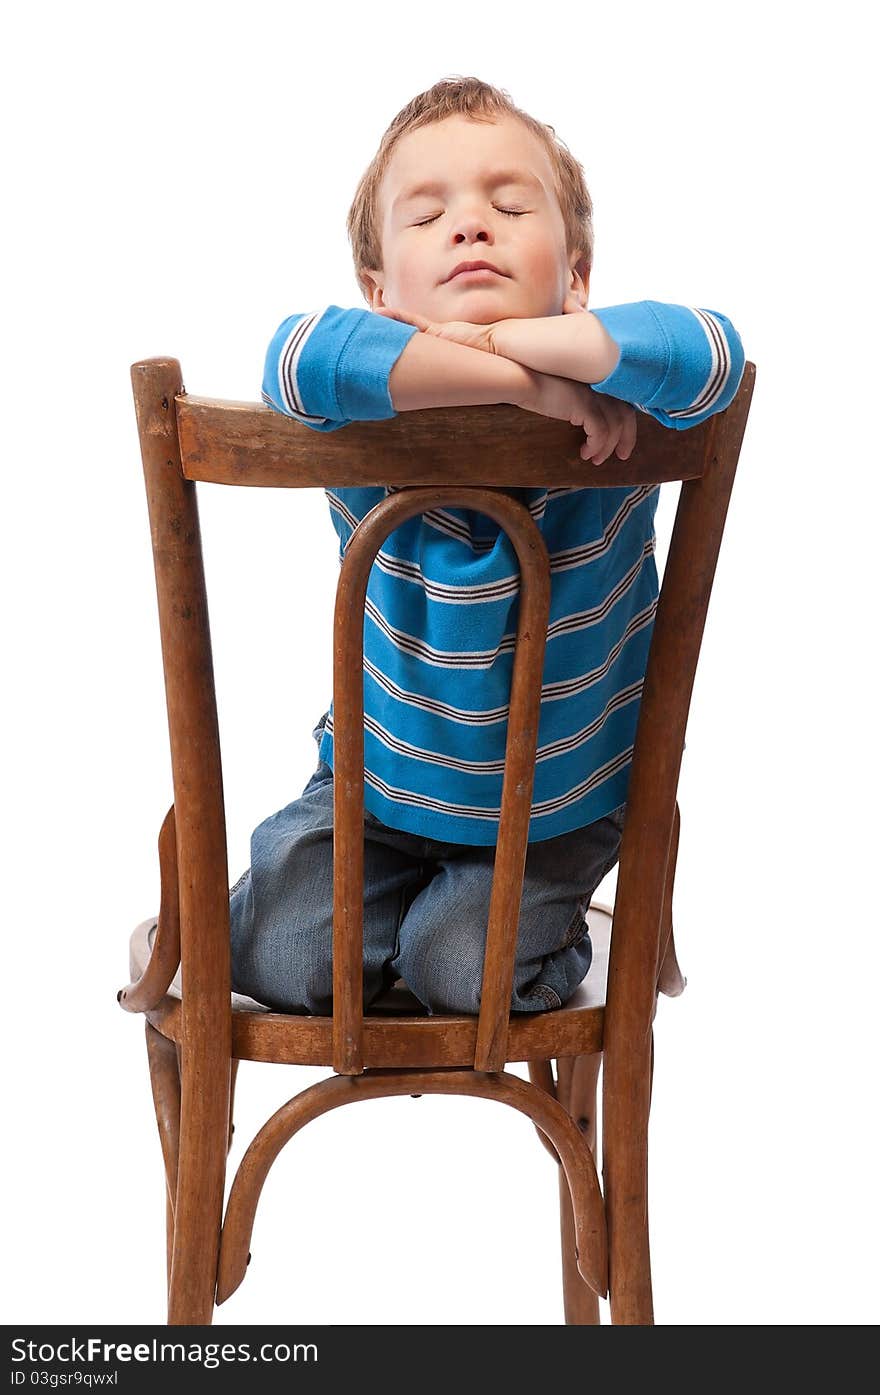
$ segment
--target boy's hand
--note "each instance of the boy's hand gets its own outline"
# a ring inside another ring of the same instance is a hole
[[[601,466],[614,452],[622,460],[628,459],[636,443],[636,412],[630,405],[608,395],[594,393],[587,383],[526,368],[529,378],[529,388],[515,404],[526,410],[583,427],[587,440],[580,452],[582,458]],[[415,313],[383,307],[374,312],[416,326],[420,331],[492,353],[496,352],[492,333],[500,322],[485,325],[454,321],[433,322]],[[562,313],[584,313],[584,309],[573,297],[567,296]]]
[[[585,383],[530,370],[530,387],[515,404],[526,410],[583,427],[587,440],[580,450],[581,458],[600,466],[614,453],[622,460],[628,459],[636,443],[636,414],[632,406],[608,395],[596,393]]]
[[[496,352],[491,335],[495,324],[484,325],[458,321],[440,322],[433,322],[413,312],[398,310],[382,307],[374,312],[415,326],[421,331],[440,338],[492,353]]]

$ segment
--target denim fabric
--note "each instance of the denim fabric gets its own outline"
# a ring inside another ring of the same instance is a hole
[[[390,828],[365,810],[364,827],[364,1008],[400,977],[431,1013],[478,1013],[495,847],[443,843]],[[232,988],[280,1011],[329,1015],[332,1011],[333,852],[333,771],[321,759],[300,797],[259,825],[251,837],[251,866],[230,891]],[[625,806],[583,828],[527,846],[511,1010],[529,1012],[559,1008],[570,997],[589,970],[592,952],[584,914],[597,885],[618,860]],[[327,713],[312,733],[319,743]]]

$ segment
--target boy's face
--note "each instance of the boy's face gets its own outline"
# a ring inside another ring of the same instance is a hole
[[[514,116],[481,123],[457,114],[406,134],[396,145],[378,193],[384,267],[363,272],[369,284],[370,306],[414,312],[433,321],[459,320],[486,324],[502,319],[559,315],[567,295],[586,308],[589,279],[580,251],[567,252],[562,212],[556,197],[552,165],[540,141]],[[461,262],[489,262],[500,274],[484,271],[452,275]]]

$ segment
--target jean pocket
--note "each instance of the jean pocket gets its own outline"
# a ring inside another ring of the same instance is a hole
[[[571,948],[581,943],[588,930],[587,917],[591,896],[587,895],[580,899],[576,911],[568,927],[559,949],[562,950]]]

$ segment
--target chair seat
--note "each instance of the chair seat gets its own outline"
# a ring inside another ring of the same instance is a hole
[[[364,1018],[364,1065],[372,1068],[466,1066],[473,1064],[477,1016],[429,1013],[400,978],[369,1007]],[[613,909],[601,903],[592,903],[587,918],[593,952],[590,970],[571,998],[559,1010],[511,1014],[508,1061],[524,1061],[602,1051],[602,1034]],[[295,1064],[332,1065],[332,1017],[281,1013],[245,995],[231,994],[233,1021],[233,1053],[236,1058]],[[177,1041],[181,1030],[181,972],[179,968],[161,1004],[146,1014],[153,1026]],[[130,938],[130,980],[139,980],[149,959],[158,920],[154,916],[138,925]]]

